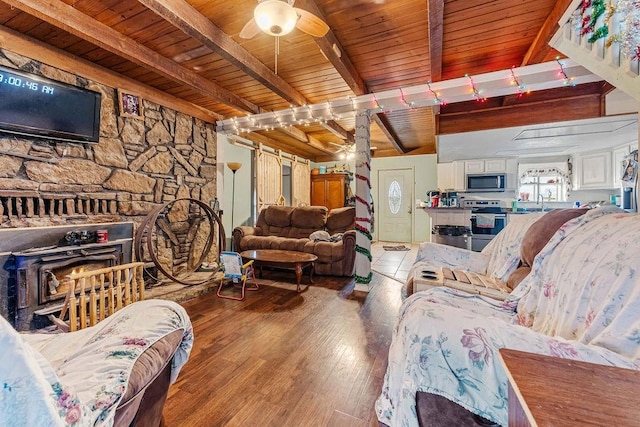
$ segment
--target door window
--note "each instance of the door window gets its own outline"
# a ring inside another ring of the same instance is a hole
[[[388,193],[388,197],[389,207],[392,214],[397,215],[400,209],[402,202],[402,190],[400,185],[397,180],[393,180],[389,187]]]

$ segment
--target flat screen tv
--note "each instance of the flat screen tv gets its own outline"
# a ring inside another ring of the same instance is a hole
[[[95,143],[99,141],[101,94],[96,92],[52,80],[39,76],[6,67],[0,66],[0,132],[5,132],[65,141]]]

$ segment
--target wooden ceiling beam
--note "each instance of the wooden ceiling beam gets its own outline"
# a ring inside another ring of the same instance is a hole
[[[558,0],[547,17],[543,25],[540,29],[525,55],[521,64],[523,66],[543,62],[551,49],[549,42],[559,28],[558,22],[569,6],[572,0]],[[502,106],[514,105],[517,102],[519,95],[508,95],[503,98]]]
[[[442,80],[442,65],[443,43],[443,27],[444,5],[444,0],[427,0],[429,35],[429,51],[430,73],[430,80],[433,82]]]
[[[604,116],[601,106],[601,94],[587,93],[576,97],[554,99],[510,106],[456,113],[451,114],[441,113],[439,117],[439,135],[494,129],[517,126],[522,126],[552,122],[558,122],[600,117]]]
[[[345,129],[334,121],[328,121],[322,125],[323,127],[341,139],[349,143],[354,143],[355,141],[354,132],[350,132]]]
[[[511,105],[526,105],[543,102],[552,101],[556,99],[565,99],[578,98],[587,95],[601,94],[602,86],[602,81],[586,83],[575,86],[566,86],[530,92],[521,97],[515,97],[516,102]],[[445,114],[449,116],[456,114],[466,114],[470,112],[485,111],[492,109],[497,109],[505,107],[502,103],[502,98],[498,97],[487,98],[485,102],[468,101],[449,104],[441,107],[441,114]]]
[[[346,83],[356,95],[362,95],[368,93],[368,89],[348,56],[335,35],[330,28],[327,34],[323,37],[313,39],[325,56],[341,76]],[[295,6],[305,10],[317,16],[321,19],[326,22],[324,14],[313,0],[297,0]]]
[[[197,40],[245,73],[291,104],[300,105],[308,104],[308,100],[294,88],[255,57],[189,4],[183,0],[138,0],[139,2],[189,36]],[[341,138],[350,142],[353,142],[353,135],[334,121],[329,121],[326,125],[327,129],[335,133]],[[309,142],[306,137],[296,133],[295,138],[302,142]]]
[[[366,94],[370,92],[333,31],[330,29],[324,37],[314,38],[316,43],[324,55],[329,61],[354,93],[358,96]],[[402,154],[406,151],[402,144],[388,122],[381,120],[374,115],[373,118],[394,147]],[[296,7],[299,7],[317,16],[326,22],[326,18],[315,2],[314,0],[296,0]],[[351,131],[348,142],[354,142],[353,134]],[[329,127],[325,126],[328,130],[334,132]]]
[[[253,78],[290,103],[298,105],[302,105],[308,102],[306,98],[254,56],[241,46],[188,3],[182,0],[138,0],[139,2],[189,36],[197,40],[245,73]]]
[[[252,141],[259,144],[263,144],[271,148],[276,150],[280,150],[284,152],[304,158],[309,158],[308,153],[304,152],[300,147],[290,145],[285,142],[276,140],[265,135],[260,134],[256,132],[252,132],[248,133],[239,135],[245,139]],[[315,159],[311,159],[309,160],[315,161]]]
[[[392,128],[386,116],[380,112],[376,114],[372,115],[372,119],[377,125],[386,137],[392,144],[397,151],[402,154],[406,153],[408,150],[398,142],[399,139]]]
[[[59,0],[51,0],[44,2],[40,0],[1,0],[6,4],[38,18],[54,26],[86,40],[97,46],[171,79],[187,85],[208,95],[231,107],[247,112],[260,113],[259,107],[214,83],[183,67],[175,62],[140,44],[107,26]]]
[[[282,133],[287,135],[299,141],[304,142],[317,149],[325,153],[330,154],[334,154],[336,150],[331,150],[329,144],[321,142],[312,136],[307,134],[301,130],[293,126],[289,126],[277,129]]]
[[[141,83],[137,81],[51,46],[40,41],[0,25],[0,48],[22,55],[72,74],[80,75],[88,79],[107,86],[123,88],[138,94],[143,98],[168,108],[176,110],[213,124],[218,120],[222,119],[221,115],[187,101]]]
[[[533,41],[523,59],[521,66],[524,66],[543,62],[547,55],[551,51],[550,40],[559,28],[558,22],[567,9],[572,2],[572,0],[556,0],[553,8]]]

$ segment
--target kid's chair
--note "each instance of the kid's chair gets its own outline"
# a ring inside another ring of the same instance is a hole
[[[217,296],[221,298],[237,300],[243,300],[245,297],[245,290],[252,291],[258,290],[259,287],[255,278],[254,267],[253,268],[254,259],[242,265],[242,259],[239,253],[223,251],[220,256],[220,259],[224,269],[224,275],[221,279],[217,292]],[[221,292],[224,285],[225,279],[231,279],[231,283],[236,287],[241,289],[241,296],[239,297],[228,295],[223,295]],[[253,279],[253,286],[247,288],[246,283],[249,278]]]

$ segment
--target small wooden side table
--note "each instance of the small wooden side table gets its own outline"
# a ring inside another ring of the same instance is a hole
[[[565,427],[591,425],[596,426],[640,426],[640,371],[619,368],[554,357],[508,349],[499,349],[500,358],[509,379],[509,426],[561,426]]]

